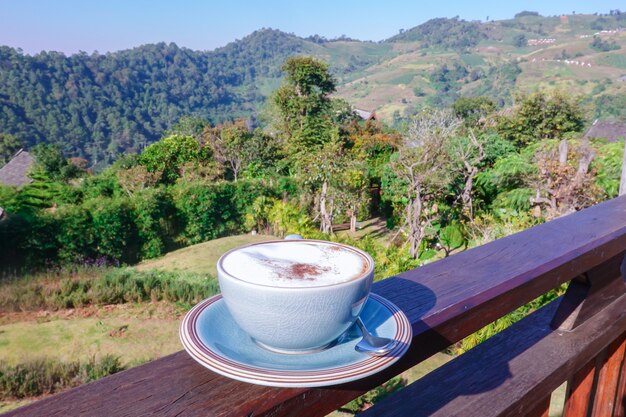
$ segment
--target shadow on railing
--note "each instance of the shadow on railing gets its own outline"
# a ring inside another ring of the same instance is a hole
[[[414,334],[411,347],[405,356],[390,368],[360,381],[324,388],[269,388],[226,379],[198,365],[183,351],[9,412],[9,416],[87,415],[91,416],[144,415],[322,416],[548,291],[570,281],[566,294],[490,339],[367,410],[365,416],[547,416],[551,393],[564,381],[568,381],[564,416],[624,416],[626,385],[624,358],[626,326],[626,299],[623,276],[619,269],[626,251],[626,195],[468,251],[374,284],[373,291],[391,301],[403,310],[411,322]]]

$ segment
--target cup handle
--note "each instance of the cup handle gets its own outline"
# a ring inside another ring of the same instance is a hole
[[[284,240],[301,240],[304,238],[299,234],[289,234],[284,237]]]

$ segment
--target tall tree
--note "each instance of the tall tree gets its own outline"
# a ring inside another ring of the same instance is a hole
[[[341,168],[339,162],[344,152],[343,145],[339,137],[339,129],[333,118],[333,104],[328,95],[335,90],[335,79],[329,72],[327,64],[310,57],[299,56],[288,58],[282,68],[285,74],[285,82],[274,94],[273,100],[278,112],[278,129],[284,138],[285,151],[303,183],[316,197],[317,207],[316,211],[320,221],[320,230],[325,233],[332,233],[332,223],[334,203],[330,188]]]
[[[332,105],[328,95],[335,91],[335,80],[328,70],[327,64],[310,57],[299,56],[288,58],[282,68],[285,74],[285,83],[274,93],[273,100],[279,112],[279,129],[286,140],[286,147],[289,154],[295,154],[301,152],[306,152],[312,147],[320,148],[331,139],[332,130],[331,111]]]

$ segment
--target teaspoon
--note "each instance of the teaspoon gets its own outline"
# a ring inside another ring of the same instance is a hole
[[[398,341],[391,339],[372,335],[367,329],[359,316],[356,320],[357,325],[361,331],[363,338],[355,347],[356,351],[368,354],[374,356],[383,356],[387,354],[396,347]]]

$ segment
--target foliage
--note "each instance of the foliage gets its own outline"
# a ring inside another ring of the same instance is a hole
[[[21,144],[18,138],[13,135],[5,133],[0,133],[0,167],[1,167],[10,160],[21,147]]]
[[[69,163],[62,153],[59,146],[53,145],[40,144],[33,148],[32,151],[35,161],[35,169],[37,173],[53,180],[66,181],[79,176],[80,174],[80,169],[77,165]]]
[[[105,269],[97,267],[84,267],[73,270],[62,270],[55,274],[47,273],[29,280],[19,279],[0,284],[0,312],[29,311],[44,309],[54,310],[81,307],[89,305],[98,305],[156,301],[164,300],[187,305],[192,305],[219,292],[217,281],[203,274],[179,273],[156,271],[138,271],[132,268],[117,268]]]
[[[458,221],[450,224],[439,230],[439,241],[443,248],[446,254],[446,258],[454,250],[462,247],[467,244],[466,238],[465,238],[462,225]]]
[[[173,183],[181,176],[183,167],[186,163],[201,164],[206,162],[210,158],[211,154],[207,148],[201,146],[193,137],[172,135],[161,140],[147,147],[142,153],[139,161],[149,172],[157,174],[164,183]]]
[[[527,39],[525,35],[523,34],[519,34],[513,37],[513,45],[517,47],[523,47],[527,45]]]
[[[608,95],[604,94],[596,97],[594,101],[595,112],[594,113],[594,118],[604,119],[609,118],[614,118],[623,122],[626,121],[626,94]]]
[[[614,50],[617,50],[621,48],[621,46],[617,44],[614,40],[609,42],[608,40],[604,40],[598,36],[594,36],[592,41],[589,46],[594,50],[602,52],[606,52]]]
[[[178,221],[182,230],[176,240],[185,244],[192,244],[243,231],[245,217],[248,210],[259,196],[276,197],[278,190],[261,181],[246,180],[236,182],[218,182],[211,185],[201,182],[178,183],[172,189],[172,197]]]
[[[478,22],[469,22],[455,17],[453,18],[438,18],[432,19],[418,26],[403,32],[387,40],[387,42],[395,42],[420,41],[423,48],[434,47],[438,47],[460,51],[466,50],[477,45],[485,36],[480,30]]]
[[[598,156],[592,163],[592,168],[596,173],[596,177],[595,181],[596,185],[602,189],[605,198],[613,198],[617,196],[619,188],[621,171],[624,152],[624,142],[615,142],[613,143],[599,144],[598,149]]]
[[[481,118],[495,111],[495,105],[491,99],[483,96],[477,97],[461,97],[454,102],[452,108],[456,116],[464,120],[467,125],[472,126],[476,126]]]
[[[174,44],[158,43],[107,54],[83,53],[67,56],[57,52],[43,52],[31,57],[10,47],[0,47],[0,95],[6,98],[0,112],[0,132],[12,134],[28,148],[42,142],[59,145],[64,154],[81,156],[96,166],[107,166],[123,153],[136,153],[168,132],[185,136],[190,133],[181,117],[188,115],[216,123],[248,116],[266,99],[256,80],[264,78],[276,79],[280,77],[280,66],[286,57],[303,50],[306,42],[296,36],[269,29],[254,32],[238,41],[212,51],[192,51]]]
[[[331,139],[333,128],[330,113],[332,106],[328,95],[335,90],[335,80],[329,72],[326,64],[313,58],[301,56],[289,58],[282,67],[286,75],[285,82],[274,94],[273,100],[278,109],[279,117],[279,124],[278,129],[283,134],[288,154],[295,155],[308,151],[310,147],[319,148]]]
[[[518,97],[520,104],[516,107],[513,115],[500,117],[498,121],[498,130],[501,135],[521,146],[546,138],[562,138],[564,134],[571,132],[580,132],[584,126],[584,120],[583,113],[576,98],[572,98],[563,92],[556,91],[551,93],[547,93],[539,91],[526,96]]]

